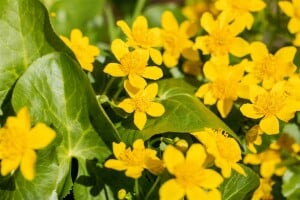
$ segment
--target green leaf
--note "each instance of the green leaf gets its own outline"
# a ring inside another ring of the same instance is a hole
[[[7,94],[16,81],[34,60],[45,54],[58,50],[66,50],[65,46],[57,37],[53,32],[50,25],[47,12],[41,3],[37,0],[0,0],[0,28],[1,32],[0,37],[0,83],[0,107]],[[1,109],[0,114],[1,116]]]
[[[166,79],[158,82],[159,87],[158,96],[159,101],[164,105],[165,109],[165,113],[160,117],[152,118],[148,116],[147,123],[145,127],[142,131],[137,131],[135,127],[127,127],[124,125],[118,129],[121,134],[121,136],[126,142],[126,137],[132,137],[133,134],[136,134],[136,137],[143,137],[147,139],[156,134],[170,132],[187,133],[191,132],[200,131],[206,127],[211,128],[221,128],[227,131],[231,135],[238,139],[234,132],[220,119],[204,105],[202,103],[198,98],[194,96],[195,87],[194,88],[182,79]],[[131,117],[131,122],[125,121],[129,123],[133,124]]]
[[[89,104],[95,105],[97,102],[95,96],[91,96],[91,87],[87,77],[77,63],[67,55],[59,53],[53,53],[44,56],[34,62],[19,80],[17,83],[13,94],[12,103],[15,110],[18,110],[25,105],[29,108],[34,122],[41,121],[52,125],[57,132],[58,136],[62,138],[61,143],[57,148],[57,154],[59,165],[59,175],[57,178],[57,193],[60,198],[64,196],[71,187],[70,180],[71,164],[72,158],[78,159],[79,175],[85,170],[85,165],[86,159],[97,159],[101,164],[111,153],[100,137],[102,135],[115,135],[109,131],[114,128],[106,129],[102,129],[99,134],[95,131],[90,119]],[[106,117],[100,118],[106,114],[100,114],[97,123],[105,124],[108,128],[111,124]],[[44,182],[47,182],[47,178],[45,178]],[[98,108],[96,111],[100,111]]]
[[[244,176],[240,174],[233,170],[233,173],[230,178],[226,179],[225,180],[220,186],[220,190],[222,194],[222,199],[225,200],[239,200],[243,199],[256,189],[259,185],[259,176],[254,171],[247,167],[243,165],[240,165],[244,170],[248,176]]]
[[[285,197],[289,200],[296,200],[300,199],[300,181],[299,183],[300,177],[300,168],[298,167],[294,167],[292,168],[287,170],[284,175],[283,178],[282,192],[284,196]]]

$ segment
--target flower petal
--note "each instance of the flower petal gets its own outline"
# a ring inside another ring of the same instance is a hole
[[[30,148],[35,149],[41,149],[45,147],[52,142],[56,135],[56,132],[44,124],[42,123],[37,123],[34,128],[31,129],[28,134],[27,143]]]
[[[155,97],[157,95],[158,89],[158,84],[156,83],[152,83],[148,85],[143,92],[143,94],[147,99],[152,101]]]
[[[172,12],[168,11],[166,11],[162,14],[162,18],[161,22],[163,29],[165,29],[167,31],[177,31],[179,27],[178,28],[178,23],[175,17]]]
[[[142,173],[142,172],[144,169],[140,166],[132,166],[128,167],[125,173],[125,175],[132,178],[137,179],[140,177],[141,177]]]
[[[119,26],[123,32],[128,38],[132,38],[131,32],[130,28],[124,20],[121,20],[117,21],[117,26]]]
[[[297,51],[296,47],[295,47],[289,46],[291,47],[284,47],[278,50],[275,54],[275,55],[277,59],[286,62],[284,63],[293,62],[295,55]],[[299,25],[300,27],[300,24]]]
[[[138,139],[134,141],[133,146],[134,149],[143,150],[145,149],[144,142],[142,139]]]
[[[250,46],[250,50],[251,58],[255,61],[259,61],[264,60],[264,59],[269,53],[269,52],[265,44],[261,42],[252,42]]]
[[[113,53],[117,59],[119,62],[121,58],[128,53],[129,53],[128,47],[126,45],[121,39],[116,39],[112,41],[111,49]]]
[[[147,119],[146,113],[145,112],[135,111],[134,116],[134,123],[140,131],[141,130],[144,128],[144,127],[146,123]]]
[[[132,86],[140,89],[144,88],[147,84],[145,80],[145,79],[138,75],[134,74],[129,74],[128,77],[129,82]]]
[[[158,65],[161,65],[162,63],[162,56],[160,51],[156,49],[152,48],[150,48],[149,51],[150,56],[154,63]]]
[[[168,52],[166,50],[163,54],[163,60],[165,65],[170,68],[176,66],[178,62],[178,57],[176,57]]]
[[[147,66],[142,74],[143,77],[146,78],[154,80],[160,79],[163,75],[163,72],[161,68],[154,66],[150,67],[152,66],[148,67]]]
[[[247,104],[243,104],[240,108],[240,110],[244,116],[251,118],[256,119],[263,117],[263,114],[259,113],[258,113],[253,104],[245,103]]]
[[[149,108],[147,108],[146,113],[153,117],[158,117],[163,115],[165,111],[165,109],[163,105],[159,103],[155,102],[151,102]]]
[[[118,171],[122,171],[126,169],[127,169],[127,167],[124,162],[119,160],[114,159],[111,159],[107,160],[104,164],[104,166],[107,168],[113,169]]]
[[[199,181],[199,184],[204,188],[208,189],[212,189],[218,187],[223,181],[223,179],[221,175],[215,171],[211,169],[203,169],[202,176],[201,184]]]
[[[17,169],[21,161],[21,156],[18,156],[14,157],[14,159],[2,159],[1,162],[1,166],[0,168],[2,177],[3,176],[5,176],[11,172]]]
[[[261,130],[267,134],[275,134],[279,133],[279,123],[277,118],[273,115],[269,115],[267,116],[266,116],[262,119],[261,120],[259,124],[261,129],[263,129]]]
[[[207,192],[203,189],[200,187],[194,186],[190,186],[186,188],[186,195],[188,200],[195,200],[204,199],[208,199],[208,192]]]
[[[125,112],[130,113],[131,113],[135,110],[134,109],[131,99],[127,98],[128,99],[125,99],[121,102],[118,104],[118,107],[122,108]]]
[[[241,38],[237,37],[236,39],[235,37],[230,47],[230,53],[234,55],[234,56],[241,57],[242,57],[248,54],[249,52],[249,45],[247,41]]]
[[[233,100],[229,99],[224,99],[226,100],[219,100],[217,103],[217,108],[220,113],[222,117],[222,118],[226,118],[227,116],[230,112],[232,108],[233,104]]]
[[[202,16],[200,20],[201,25],[206,32],[211,33],[212,33],[215,28],[216,30],[217,24],[214,19],[211,13],[207,12],[205,12]]]
[[[127,73],[122,70],[122,65],[121,65],[117,63],[110,63],[106,65],[103,71],[106,73],[112,75],[110,76],[118,77],[122,77],[127,75]]]
[[[175,179],[171,179],[162,184],[161,188],[160,186],[159,193],[160,200],[178,200],[183,198],[185,194],[185,192],[182,186],[177,183]]]
[[[174,168],[179,164],[183,162],[184,162],[185,159],[183,153],[174,147],[170,145],[168,145],[165,150],[163,154],[163,160],[165,164],[166,167],[170,173],[174,174]]]
[[[187,152],[186,156],[186,160],[188,161],[192,161],[193,162],[199,166],[201,166],[203,165],[205,161],[207,156],[204,147],[200,144],[193,144],[189,149]]]
[[[124,152],[126,148],[126,146],[124,142],[117,143],[113,142],[112,146],[113,150],[113,153],[116,158],[119,159],[122,152]]]
[[[10,127],[15,129],[16,128],[21,131],[24,132],[26,132],[30,130],[31,125],[30,114],[28,109],[26,108],[28,107],[22,107],[18,112],[16,117],[8,117],[5,125],[6,127]]]
[[[235,171],[244,176],[247,176],[244,170],[240,165],[236,163],[232,163],[232,167]]]
[[[147,31],[148,27],[148,23],[146,18],[143,16],[138,16],[133,23],[132,28],[132,32],[135,33],[142,31]]]
[[[278,4],[281,9],[284,13],[290,17],[293,17],[294,15],[294,8],[291,2],[285,1],[279,1]]]
[[[37,157],[36,153],[32,150],[27,150],[24,154],[22,159],[21,162],[20,169],[24,177],[28,180],[33,180],[35,176],[35,165]]]

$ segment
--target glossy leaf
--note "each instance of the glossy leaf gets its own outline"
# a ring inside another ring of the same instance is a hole
[[[299,167],[294,167],[292,168],[287,170],[284,175],[283,178],[282,192],[285,197],[289,200],[296,200],[300,199],[300,181],[299,183],[300,177],[300,171]]]
[[[220,190],[222,194],[222,199],[225,200],[239,200],[244,199],[259,186],[259,175],[249,168],[243,165],[241,165],[246,173],[247,175],[248,176],[244,176],[234,171],[230,178],[224,180],[220,187]]]
[[[66,50],[65,46],[57,37],[53,32],[50,25],[47,12],[43,5],[37,0],[2,0],[0,3],[0,31],[1,29],[0,38],[0,58],[1,62],[0,69],[0,106],[1,106],[7,94],[16,81],[34,60],[50,52],[57,50]],[[1,116],[1,109],[0,114]]]
[[[91,87],[86,76],[81,69],[79,65],[68,56],[60,53],[52,53],[41,58],[34,62],[17,83],[14,90],[12,102],[15,110],[19,110],[22,106],[27,106],[30,110],[34,122],[41,121],[52,125],[62,139],[61,143],[57,148],[59,168],[59,173],[57,186],[57,192],[60,197],[64,196],[70,188],[70,175],[72,158],[77,159],[79,168],[79,176],[85,169],[85,163],[86,159],[96,159],[102,163],[106,157],[110,155],[110,151],[94,129],[89,118],[89,108],[88,104],[94,105],[93,101],[96,102],[95,96],[90,96]],[[109,129],[102,129],[100,135],[108,134],[109,135],[115,135],[109,131]],[[111,125],[107,118],[102,118],[98,123]],[[35,188],[33,191],[39,189]]]

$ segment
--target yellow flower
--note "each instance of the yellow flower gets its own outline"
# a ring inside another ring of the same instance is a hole
[[[126,170],[125,175],[132,178],[136,179],[141,176],[144,169],[148,170],[154,174],[158,174],[163,171],[163,167],[162,162],[156,155],[156,151],[152,149],[145,148],[143,139],[137,139],[133,144],[133,149],[129,148],[131,147],[126,148],[126,144],[122,142],[118,143],[113,142],[113,153],[116,159],[110,159],[106,161],[104,165],[105,167],[120,171]]]
[[[261,42],[253,42],[250,46],[250,52],[253,62],[250,62],[246,70],[248,73],[244,78],[243,82],[251,84],[257,84],[261,82],[264,88],[269,89],[276,83],[291,75],[296,71],[297,67],[293,63],[294,57],[296,53],[297,49],[294,47],[284,47],[278,50],[274,55],[270,54],[265,44]]]
[[[215,130],[210,128],[205,128],[205,130],[203,131],[191,133],[206,147],[207,152],[213,156],[214,156],[215,160],[215,165],[220,168],[221,168],[222,175],[227,178],[231,176],[231,169],[233,169],[239,173],[245,176],[247,176],[246,175],[243,169],[237,162],[241,160],[242,159],[241,154],[241,150],[238,143],[237,143],[235,139],[228,137],[228,134],[224,131],[220,129],[219,130]]]
[[[300,150],[300,145],[298,144],[297,143],[294,138],[289,135],[284,133],[280,137],[277,141],[270,144],[270,149],[277,150],[285,150],[293,154],[297,154]]]
[[[206,62],[203,69],[205,77],[211,82],[202,85],[197,91],[195,95],[200,98],[204,98],[204,104],[212,105],[217,102],[217,108],[222,117],[224,118],[228,115],[232,108],[234,100],[237,100],[239,91],[241,87],[239,82],[243,78],[245,61],[241,62],[241,63],[234,66],[228,66],[228,63],[221,62],[217,60],[211,61]]]
[[[35,176],[35,165],[37,157],[35,150],[41,149],[45,147],[52,142],[55,137],[56,133],[51,129],[42,123],[38,123],[31,129],[31,121],[28,109],[25,107],[18,112],[16,117],[8,117],[8,118],[4,127],[0,129],[0,163],[1,175],[5,176],[17,169],[20,164],[21,174],[28,180],[33,180]]]
[[[291,33],[295,33],[300,32],[300,1],[298,0],[292,0],[292,2],[286,1],[280,1],[278,2],[279,6],[284,13],[291,18],[288,24],[288,29]]]
[[[95,46],[91,45],[89,45],[89,41],[88,37],[83,37],[82,32],[78,29],[73,29],[70,36],[70,40],[64,36],[60,36],[60,37],[67,46],[72,50],[76,57],[82,68],[88,71],[93,71],[93,67],[92,63],[95,61],[95,57],[99,55],[100,54],[100,50]]]
[[[230,19],[231,20],[239,20],[243,22],[247,28],[248,30],[252,27],[254,20],[253,15],[249,12],[256,12],[261,10],[267,5],[261,0],[217,0],[215,4],[215,5],[217,9],[222,11],[222,15],[225,15],[225,17]]]
[[[252,200],[271,200],[273,199],[272,192],[272,186],[276,183],[269,178],[260,178],[260,184],[258,188],[255,191],[251,199]]]
[[[300,47],[300,32],[295,35],[295,39],[293,40],[293,44],[298,47]]]
[[[280,155],[280,151],[269,149],[266,150],[258,154],[246,154],[243,161],[246,164],[259,165],[260,163],[260,174],[265,178],[271,178],[273,174],[276,174],[278,176],[282,176],[284,173],[286,169],[286,167],[278,167],[276,166],[282,162],[282,160]]]
[[[158,89],[158,85],[155,83],[150,84],[144,89],[137,90],[130,85],[128,81],[124,81],[124,87],[130,97],[125,99],[121,102],[120,102],[118,106],[128,113],[130,113],[134,112],[134,123],[137,127],[138,129],[142,130],[146,124],[147,118],[146,114],[147,114],[153,117],[158,117],[162,115],[165,111],[164,106],[161,104],[157,102],[153,102],[154,99],[157,94]]]
[[[201,20],[201,25],[208,34],[203,36],[197,36],[195,44],[193,48],[202,50],[203,54],[210,54],[214,58],[222,57],[220,58],[227,61],[229,53],[233,55],[238,57],[242,57],[249,53],[249,46],[248,42],[241,38],[236,36],[243,31],[244,25],[239,21],[235,21],[231,23],[226,19],[220,15],[215,21],[211,13],[206,12],[202,15]]]
[[[286,85],[285,86],[287,94],[293,98],[298,101],[300,101],[300,92],[299,88],[300,82],[300,74],[298,73],[295,74],[289,77],[290,78],[286,81]]]
[[[163,31],[162,35],[163,39],[163,49],[164,47],[163,60],[164,64],[168,67],[173,67],[177,65],[179,58],[181,54],[187,59],[196,61],[200,59],[199,58],[198,52],[192,49],[193,43],[190,39],[195,33],[190,32],[189,30],[191,26],[191,22],[185,21],[179,25],[176,19],[173,14],[169,11],[165,11],[162,15],[162,19],[161,20]]]
[[[161,47],[162,45],[161,36],[161,32],[159,28],[153,28],[149,29],[147,19],[143,16],[139,16],[134,20],[132,27],[132,31],[127,24],[124,20],[119,20],[116,24],[120,27],[127,37],[127,42],[126,44],[131,47],[137,48],[141,48],[146,49],[149,57],[149,54],[154,63],[160,65],[162,62],[162,56],[159,50],[158,50],[153,47]]]
[[[185,74],[186,74],[194,76],[198,76],[201,75],[201,71],[203,63],[200,61],[193,61],[187,60],[183,62],[182,69]]]
[[[260,128],[259,125],[254,125],[246,134],[246,143],[247,147],[251,152],[256,153],[257,153],[256,149],[254,145],[258,145],[258,146],[262,144],[262,139],[261,134],[262,136],[263,132]]]
[[[117,59],[121,63],[110,63],[105,66],[104,71],[112,76],[117,77],[121,77],[128,76],[129,81],[131,85],[137,88],[144,88],[147,84],[144,78],[155,80],[159,79],[163,76],[163,72],[159,67],[155,66],[147,66],[149,55],[147,51],[141,49],[137,49],[133,51],[130,51],[123,41],[119,39],[117,39],[112,42],[112,51]]]
[[[267,134],[275,134],[279,133],[279,123],[278,119],[282,120],[286,122],[293,118],[296,111],[300,109],[300,103],[296,101],[292,98],[286,95],[285,91],[284,84],[279,83],[279,84],[274,85],[271,91],[267,91],[261,87],[257,86],[250,86],[250,99],[251,103],[247,103],[242,105],[240,109],[243,115],[250,118],[257,119],[261,118],[259,125],[260,129]]]
[[[163,154],[163,160],[167,169],[174,177],[163,183],[159,191],[159,195],[161,200],[175,200],[182,199],[186,195],[189,200],[207,199],[211,199],[216,200],[221,199],[221,194],[216,188],[223,182],[223,178],[218,173],[213,170],[209,169],[205,169],[203,165],[206,159],[206,154],[204,149],[201,144],[193,144],[187,152],[185,159],[183,153],[171,145],[167,146]]]

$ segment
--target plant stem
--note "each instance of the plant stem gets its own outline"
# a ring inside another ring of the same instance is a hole
[[[154,183],[146,195],[145,200],[148,200],[156,187],[160,180],[160,176],[158,176],[155,181]]]
[[[107,19],[108,26],[108,30],[109,34],[110,43],[116,38],[117,34],[115,28],[115,21],[114,16],[112,12],[112,9],[110,4],[108,4],[105,10],[105,14]]]
[[[146,2],[146,0],[138,0],[138,1],[135,8],[132,18],[132,21],[138,16],[141,14],[142,9],[143,9]]]
[[[134,187],[135,195],[137,200],[140,200],[139,186],[138,179],[135,179]]]

